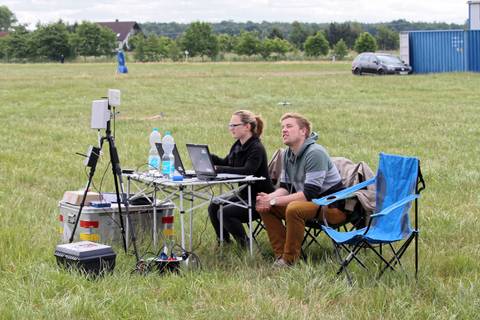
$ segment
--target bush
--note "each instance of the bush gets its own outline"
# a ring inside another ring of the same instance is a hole
[[[377,44],[375,39],[370,33],[366,32],[363,32],[357,39],[355,43],[354,49],[359,53],[366,52],[373,52],[377,50]]]

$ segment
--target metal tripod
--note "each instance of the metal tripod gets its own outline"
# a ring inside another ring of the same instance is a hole
[[[85,204],[86,197],[92,181],[93,179],[99,155],[105,141],[107,141],[109,146],[110,163],[111,163],[113,177],[120,220],[120,226],[122,237],[124,250],[126,254],[127,252],[125,229],[122,214],[122,203],[124,206],[126,219],[129,224],[129,228],[131,231],[131,238],[137,263],[139,261],[139,257],[136,242],[135,232],[129,214],[129,208],[128,195],[124,194],[124,189],[122,177],[122,173],[118,153],[115,144],[114,137],[111,133],[111,121],[108,119],[106,126],[106,135],[100,139],[100,148],[93,147],[88,164],[90,168],[89,179],[82,200],[72,233],[69,242],[73,242],[74,235],[80,220],[81,213]],[[108,109],[110,113],[112,108],[108,103]]]

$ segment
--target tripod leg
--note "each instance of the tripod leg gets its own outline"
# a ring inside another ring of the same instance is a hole
[[[123,245],[125,253],[127,253],[126,240],[125,231],[125,227],[124,225],[121,204],[124,203],[120,196],[119,186],[119,182],[117,179],[116,168],[116,164],[113,163],[112,152],[112,147],[110,144],[110,153],[112,161],[112,168],[114,179],[114,183],[117,201],[118,206],[118,210],[120,218],[120,227],[123,241]],[[122,198],[123,196],[123,191],[122,193]],[[131,219],[127,219],[128,221]],[[133,238],[133,234],[132,232],[132,236]]]
[[[91,182],[92,182],[95,170],[95,167],[92,167],[90,171],[89,179],[83,196],[82,201],[80,205],[79,211],[76,218],[75,224],[70,237],[69,242],[70,243],[72,243],[74,238],[75,233],[79,222],[80,220],[81,213],[85,204],[85,202],[89,188],[90,188]]]
[[[93,179],[101,148],[101,145],[100,148],[97,148],[93,147],[92,150],[88,164],[90,168],[90,170],[88,182],[82,200],[77,217],[76,218],[75,224],[69,240],[69,244],[73,242],[74,236],[80,220],[81,213],[85,204],[86,199],[88,192],[89,189]]]
[[[121,207],[121,203],[125,206],[126,216],[127,223],[129,224],[129,229],[131,233],[132,244],[134,248],[134,251],[137,262],[139,261],[139,257],[138,252],[136,245],[136,240],[135,231],[130,218],[129,220],[129,206],[127,196],[124,192],[121,169],[118,155],[117,150],[115,146],[113,137],[110,134],[108,129],[107,132],[107,139],[109,143],[110,159],[111,159],[112,169],[117,200],[120,219],[120,224],[124,249],[126,254],[127,252],[126,239]]]

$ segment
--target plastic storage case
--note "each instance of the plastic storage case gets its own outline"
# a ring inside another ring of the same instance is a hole
[[[66,244],[57,245],[54,256],[55,255],[58,265],[59,265],[68,269],[81,271],[87,274],[96,276],[108,272],[114,271],[116,255],[112,248],[109,246],[88,241],[82,241]]]
[[[117,203],[113,203],[111,207],[100,207],[84,206],[75,234],[74,241],[79,241],[83,240],[88,241],[120,245],[122,241],[119,216]],[[165,227],[173,227],[162,224],[165,218],[173,215],[174,206],[172,202],[160,204],[158,200],[156,208],[156,223],[154,223],[153,205],[129,205],[129,217],[135,230],[135,234],[137,241],[141,242],[146,241],[150,242],[153,238],[155,225],[158,238]],[[80,207],[61,201],[59,203],[59,218],[61,241],[64,243],[68,242],[74,227],[77,215]],[[122,211],[124,226],[126,231],[127,245],[130,238],[130,229],[125,218],[125,209],[122,204]]]

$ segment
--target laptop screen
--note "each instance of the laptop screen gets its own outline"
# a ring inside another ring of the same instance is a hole
[[[175,168],[180,174],[184,175],[185,173],[185,169],[183,165],[182,161],[177,148],[176,143],[174,146],[173,152],[174,158],[175,164],[174,162]],[[160,158],[162,158],[164,153],[162,146],[162,143],[156,143],[156,147],[158,152],[160,156]]]
[[[193,144],[187,144],[187,148],[192,164],[197,176],[215,176],[216,174],[213,164],[211,160],[210,153],[207,145]]]

